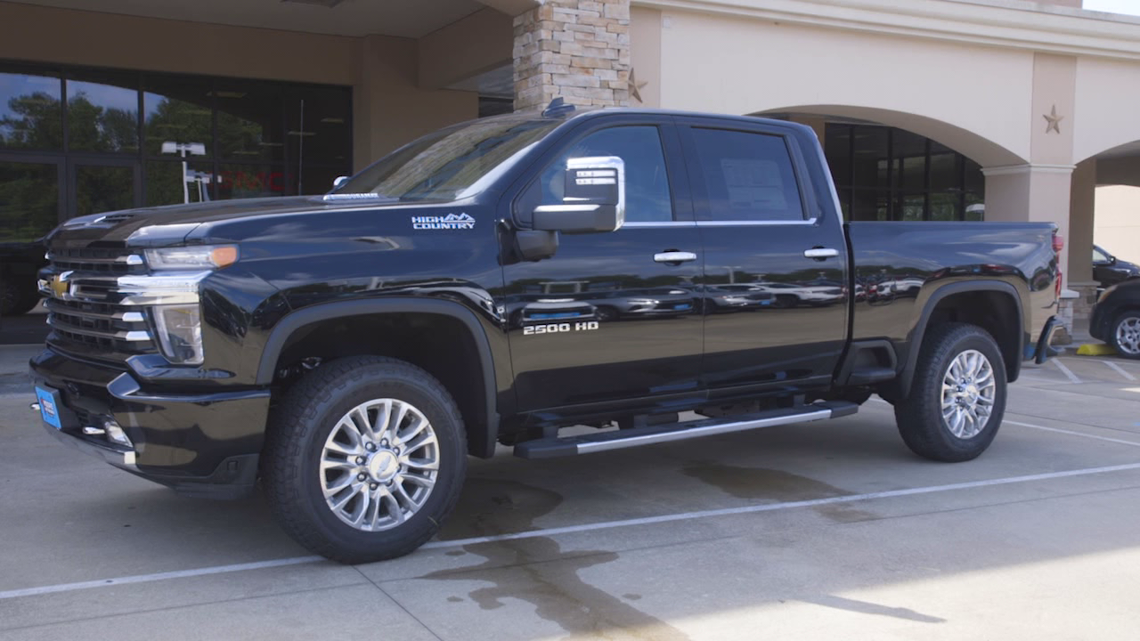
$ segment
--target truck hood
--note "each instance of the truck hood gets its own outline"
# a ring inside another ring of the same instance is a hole
[[[351,208],[417,207],[419,205],[384,199],[356,198],[327,201],[321,196],[281,197],[230,200],[115,211],[74,218],[59,226],[48,238],[48,242],[59,241],[71,246],[83,246],[95,241],[136,246],[162,246],[183,243],[196,229],[201,235],[203,226],[209,227],[216,224],[291,213],[316,215]]]

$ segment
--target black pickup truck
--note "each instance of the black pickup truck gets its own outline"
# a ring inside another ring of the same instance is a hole
[[[281,525],[305,547],[339,561],[359,562],[405,555],[432,537],[459,498],[469,456],[491,457],[499,443],[530,459],[587,453],[850,415],[874,393],[894,404],[901,437],[916,454],[939,461],[971,460],[987,449],[1002,422],[1008,383],[1016,381],[1023,359],[1045,358],[1057,289],[1057,260],[1051,224],[843,222],[818,140],[807,127],[777,120],[644,110],[578,110],[554,104],[545,111],[484,119],[454,126],[416,140],[346,180],[325,196],[221,202],[125,211],[73,219],[50,234],[50,264],[39,275],[52,329],[45,350],[30,363],[46,431],[119,467],[187,494],[235,498],[259,483]],[[585,435],[560,436],[559,428],[577,424],[599,428]]]

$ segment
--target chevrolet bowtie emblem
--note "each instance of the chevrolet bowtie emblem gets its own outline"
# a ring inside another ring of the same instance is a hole
[[[54,296],[61,299],[69,292],[70,284],[68,280],[73,272],[71,271],[67,271],[60,274],[55,275],[50,282],[50,287]]]

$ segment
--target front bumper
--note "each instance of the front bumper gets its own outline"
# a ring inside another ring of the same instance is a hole
[[[173,488],[183,494],[216,498],[238,498],[250,492],[256,479],[258,458],[262,446],[269,405],[269,391],[261,390],[183,393],[144,391],[137,373],[76,359],[49,348],[29,361],[35,384],[59,390],[61,430],[45,424],[45,428],[58,440],[134,474]],[[113,442],[101,435],[83,433],[83,427],[98,427],[108,420],[116,422],[131,441],[130,447]]]

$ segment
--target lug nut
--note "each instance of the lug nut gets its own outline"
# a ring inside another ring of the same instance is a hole
[[[381,443],[382,446],[386,448],[389,446],[389,442],[386,440],[382,440]]]
[[[376,449],[376,445],[372,443],[367,443],[365,447],[369,451],[375,451]]]
[[[359,474],[357,478],[358,478],[359,481],[363,481],[366,479],[366,475],[362,473],[363,474]]]
[[[356,457],[355,461],[356,463],[361,465],[365,463],[365,458],[363,457]]]
[[[379,486],[378,483],[371,483],[370,485],[370,489],[372,490],[376,490]]]

